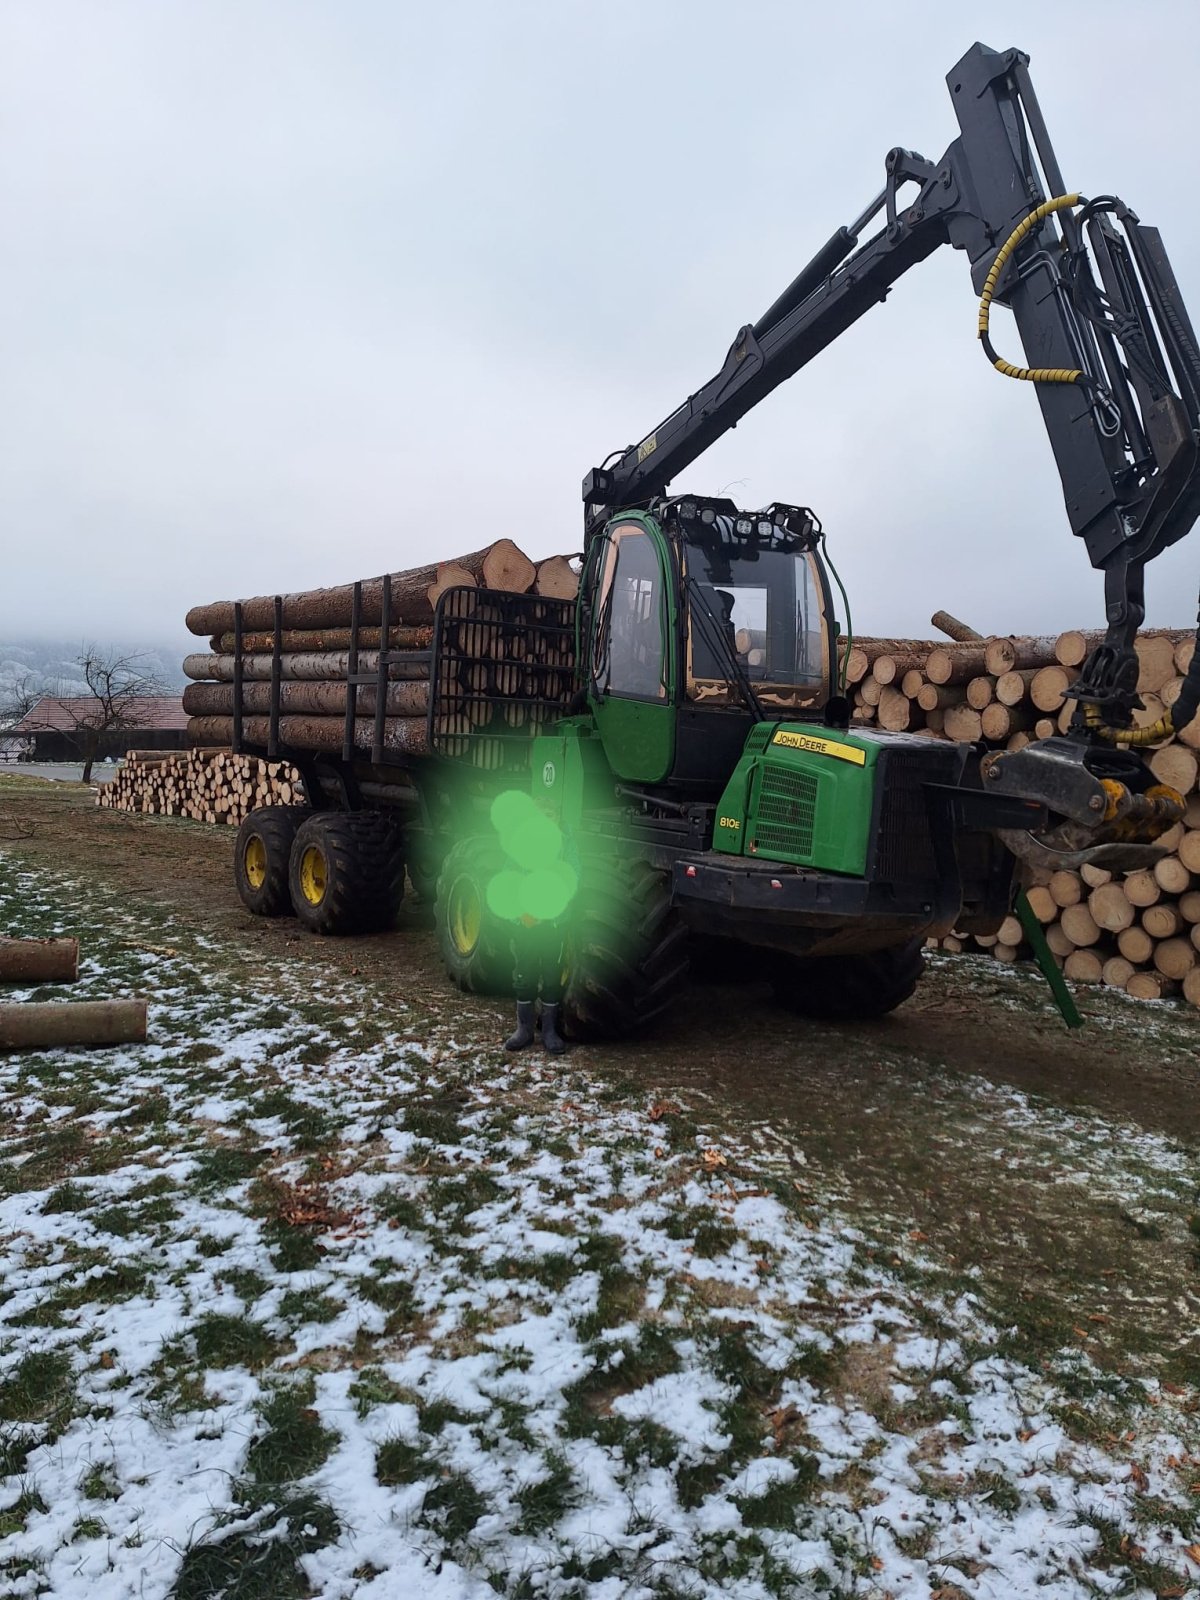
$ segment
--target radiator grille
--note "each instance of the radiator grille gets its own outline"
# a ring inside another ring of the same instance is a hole
[[[808,858],[812,852],[818,786],[818,780],[811,775],[768,767],[762,771],[755,828],[756,849],[770,856]]]
[[[890,750],[880,761],[878,781],[882,786],[882,807],[880,816],[874,876],[886,882],[928,881],[937,877],[937,866],[927,805],[922,786],[928,782],[953,782],[953,753],[948,762],[942,752]]]

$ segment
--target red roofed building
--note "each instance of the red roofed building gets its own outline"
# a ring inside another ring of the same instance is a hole
[[[94,695],[68,698],[42,696],[18,722],[0,730],[4,742],[21,741],[19,759],[34,761],[76,761],[84,759],[94,740],[94,758],[117,757],[132,749],[185,750],[187,719],[180,696],[139,696],[122,702],[119,715],[105,728],[106,711]]]

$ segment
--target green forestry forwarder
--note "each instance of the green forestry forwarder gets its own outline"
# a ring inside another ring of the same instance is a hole
[[[850,226],[840,228],[762,317],[740,329],[719,372],[655,429],[585,477],[585,550],[577,604],[463,588],[441,597],[434,631],[429,756],[390,756],[379,730],[370,763],[346,746],[342,760],[276,747],[305,774],[312,814],[255,812],[238,835],[237,877],[245,902],[257,911],[293,911],[316,932],[356,931],[394,915],[406,858],[412,878],[436,886],[436,926],[450,976],[466,990],[512,993],[508,928],[488,907],[488,886],[504,865],[488,810],[497,793],[521,785],[578,844],[579,885],[568,913],[566,1026],[578,1038],[634,1033],[669,1005],[694,955],[769,980],[781,1005],[823,1018],[881,1016],[907,998],[920,976],[924,940],[953,928],[994,931],[1014,903],[1014,865],[1132,867],[1162,853],[1153,841],[1183,814],[1179,794],[1156,784],[1137,748],[1189,723],[1200,703],[1200,648],[1175,706],[1157,726],[1133,728],[1145,563],[1187,533],[1200,510],[1200,364],[1196,340],[1159,236],[1112,195],[1085,199],[1063,183],[1021,51],[973,45],[946,79],[961,133],[936,162],[897,147],[886,156],[886,187]],[[1079,705],[1068,733],[1010,752],[852,728],[844,685],[850,636],[837,625],[819,521],[805,506],[778,503],[749,512],[724,499],[667,495],[668,484],[741,417],[883,298],[899,277],[946,243],[966,253],[979,297],[978,341],[998,373],[1027,382],[1037,399],[1062,480],[1069,523],[1104,576],[1107,630],[1072,689]],[[1010,310],[1029,366],[1010,364],[991,345],[992,305]],[[408,790],[371,782],[388,763],[408,767]],[[379,804],[403,794],[407,812]]]

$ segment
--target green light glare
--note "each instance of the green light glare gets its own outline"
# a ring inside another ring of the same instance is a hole
[[[507,790],[497,795],[490,806],[490,819],[494,828],[502,836],[510,829],[518,827],[538,810],[530,794],[519,790]]]
[[[501,844],[507,855],[526,871],[533,871],[550,866],[560,857],[563,842],[561,831],[551,819],[538,813],[523,820],[518,826],[510,828],[501,833]]]
[[[567,863],[560,861],[550,866],[531,871],[524,880],[523,895],[525,913],[539,921],[552,921],[562,916],[575,895],[578,885],[577,875]]]
[[[497,917],[506,921],[518,921],[525,913],[524,903],[525,895],[525,875],[514,870],[506,869],[494,875],[487,884],[486,899],[488,909]]]

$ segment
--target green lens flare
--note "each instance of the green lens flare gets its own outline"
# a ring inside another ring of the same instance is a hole
[[[524,880],[523,895],[526,914],[539,921],[553,921],[562,916],[574,897],[577,887],[577,876],[571,867],[562,861],[551,866],[530,872]]]
[[[507,790],[496,796],[490,807],[490,819],[494,828],[502,837],[508,830],[518,827],[532,815],[537,814],[537,808],[530,794],[519,790]]]
[[[523,820],[518,826],[501,833],[501,843],[507,855],[526,871],[532,871],[552,865],[560,856],[563,843],[561,829],[550,819],[538,813]]]
[[[525,913],[524,901],[525,893],[525,875],[514,870],[506,869],[498,873],[489,881],[486,891],[487,908],[496,916],[504,921],[518,921]]]

